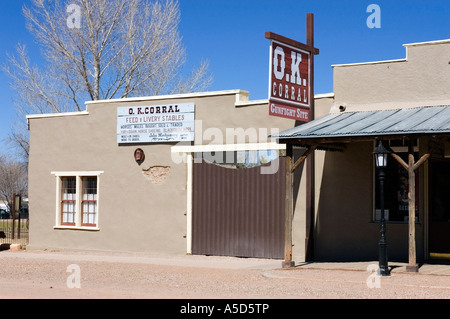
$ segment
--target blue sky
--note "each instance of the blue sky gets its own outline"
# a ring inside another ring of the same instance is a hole
[[[410,0],[406,1],[390,0],[343,0],[337,1],[301,0],[179,0],[181,12],[181,22],[179,28],[188,56],[187,70],[202,59],[208,59],[214,81],[209,90],[221,90],[242,89],[250,92],[250,100],[267,98],[269,58],[269,41],[264,36],[265,31],[271,31],[302,42],[306,42],[306,13],[313,13],[315,20],[315,45],[321,52],[315,58],[315,94],[333,92],[333,77],[331,65],[336,64],[374,61],[405,58],[405,49],[401,44],[446,39],[450,39],[450,2],[446,0]],[[41,59],[32,37],[26,29],[21,7],[31,0],[0,0],[0,64],[5,64],[7,51],[13,53],[17,42],[26,43],[34,61],[39,62]],[[4,140],[10,132],[10,124],[16,117],[12,101],[14,93],[9,86],[9,79],[0,71],[0,153],[6,149]],[[378,4],[381,10],[381,28],[368,28],[366,21],[370,14],[366,10],[370,4]]]

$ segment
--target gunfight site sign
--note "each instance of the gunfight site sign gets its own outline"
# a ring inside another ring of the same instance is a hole
[[[269,97],[269,114],[282,117],[290,118],[305,122],[309,121],[310,95],[310,52],[305,51],[277,41],[271,40],[270,57]]]
[[[132,143],[154,143],[169,142],[190,141],[194,140],[195,107],[194,103],[182,103],[178,104],[162,105],[123,107],[117,107],[117,144]]]

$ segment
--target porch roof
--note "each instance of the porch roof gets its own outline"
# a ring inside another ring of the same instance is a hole
[[[338,143],[349,142],[353,140],[372,140],[378,138],[404,138],[410,135],[437,134],[446,134],[450,133],[450,106],[446,105],[440,106],[428,106],[409,108],[386,110],[362,111],[334,113],[330,113],[322,117],[312,121],[281,132],[270,137],[275,138],[286,143],[311,145],[315,144]]]

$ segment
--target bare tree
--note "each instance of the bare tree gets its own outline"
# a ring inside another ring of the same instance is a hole
[[[0,156],[0,200],[6,201],[10,206],[14,199],[13,196],[14,194],[23,196],[27,196],[27,165],[23,163],[15,161],[5,156]]]
[[[25,160],[25,162],[28,162],[29,152],[29,146],[28,129],[27,122],[22,119],[21,121],[16,120],[12,122],[10,126],[11,132],[7,142],[11,144],[12,146],[16,148],[18,156],[19,157]]]
[[[4,68],[12,80],[12,86],[17,92],[15,103],[21,116],[29,114],[74,111],[82,110],[85,101],[136,96],[194,92],[206,89],[211,83],[212,78],[208,70],[208,63],[203,60],[187,79],[181,75],[187,58],[178,29],[180,18],[180,9],[176,0],[166,0],[151,2],[147,0],[32,0],[32,7],[24,6],[23,13],[27,22],[27,27],[35,37],[47,62],[44,68],[38,68],[30,62],[25,45],[19,44],[15,55],[9,55],[8,63]]]

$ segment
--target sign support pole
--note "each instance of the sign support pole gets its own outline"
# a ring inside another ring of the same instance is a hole
[[[315,179],[314,152],[312,152],[308,157],[306,164],[306,218],[305,255],[305,261],[309,261],[313,259],[313,245],[315,201]],[[309,115],[311,120],[314,120],[314,56],[313,52],[310,56],[311,69],[310,80],[310,108]],[[307,13],[307,44],[310,48],[314,48],[314,17],[312,13]]]
[[[295,125],[299,125],[303,122],[308,122],[314,118],[314,55],[319,54],[319,50],[314,47],[314,17],[312,13],[307,13],[306,31],[307,43],[302,43],[271,32],[266,32],[265,37],[271,40],[269,83],[269,115],[295,119]],[[294,209],[293,183],[294,177],[293,173],[300,163],[307,158],[306,167],[306,225],[305,248],[305,260],[311,259],[313,250],[315,188],[314,177],[314,163],[313,148],[308,150],[310,156],[302,156],[300,161],[293,165],[293,144],[286,140],[286,187],[285,210],[285,259],[282,264],[283,268],[293,267],[292,254],[293,239],[292,228]]]
[[[315,147],[310,147],[300,159],[294,165],[293,154],[293,144],[286,141],[286,175],[285,218],[285,259],[282,263],[283,268],[295,267],[295,263],[292,259],[293,251],[293,236],[292,229],[294,213],[294,199],[293,192],[294,170],[306,159],[306,222],[305,251],[305,260],[311,260],[313,256],[314,211],[315,196],[314,195],[315,190],[314,175],[314,151]],[[309,109],[308,121],[314,119],[314,55],[319,53],[318,49],[314,48],[314,17],[312,13],[307,13],[306,31],[307,41],[306,45],[290,39],[268,32],[266,34],[266,38],[286,43],[292,46],[309,52],[309,81],[308,85],[309,89],[308,95]],[[295,125],[301,124],[297,118]]]

